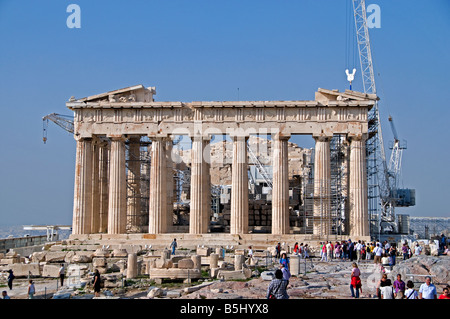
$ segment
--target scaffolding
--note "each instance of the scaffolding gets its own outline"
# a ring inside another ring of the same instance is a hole
[[[144,232],[143,225],[148,225],[149,207],[149,194],[151,155],[151,141],[147,136],[142,136],[139,140],[129,139],[125,142],[126,152],[126,168],[127,192],[126,196],[127,208],[127,232]],[[130,151],[130,147],[136,147],[135,143],[140,144],[137,148],[139,152],[134,152]],[[136,178],[134,170],[139,171]]]

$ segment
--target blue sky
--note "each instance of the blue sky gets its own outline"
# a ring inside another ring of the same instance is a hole
[[[362,91],[360,70],[351,29],[353,21],[349,11],[350,0],[303,1],[299,0],[211,0],[99,1],[72,0],[36,1],[0,0],[0,105],[2,114],[0,164],[0,225],[29,224],[70,224],[72,216],[75,142],[70,134],[50,122],[47,145],[42,143],[42,117],[50,113],[71,114],[64,104],[71,96],[82,97],[137,84],[157,87],[156,101],[233,100],[261,100],[312,100],[318,87],[345,90],[349,86],[344,72],[345,68],[357,68],[353,89]],[[396,211],[414,216],[450,216],[447,201],[450,192],[449,145],[448,120],[450,116],[448,97],[450,58],[450,2],[445,0],[379,0],[366,3],[379,5],[381,12],[381,29],[370,29],[372,50],[386,149],[392,135],[387,119],[392,114],[400,138],[407,140],[408,148],[404,153],[401,187],[416,188],[416,207]],[[66,26],[67,6],[73,2],[81,7],[81,29],[71,29]],[[298,139],[300,146],[313,147],[312,137]]]

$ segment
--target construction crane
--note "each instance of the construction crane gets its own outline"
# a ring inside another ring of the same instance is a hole
[[[390,159],[388,168],[391,188],[391,197],[395,203],[395,207],[407,207],[415,205],[415,190],[411,189],[407,189],[399,188],[399,182],[401,173],[401,169],[403,152],[407,147],[406,141],[400,141],[394,123],[392,116],[389,116],[389,121],[394,138],[394,140],[390,148],[392,151]]]
[[[73,116],[61,115],[62,114],[52,113],[48,115],[47,115],[42,118],[43,122],[43,141],[45,145],[47,138],[48,124],[49,120],[53,122],[68,132],[73,134],[74,132],[74,125]]]
[[[402,154],[404,149],[406,149],[405,143],[401,143],[398,137],[397,132],[395,128],[392,116],[389,116],[389,122],[393,133],[394,139],[393,143],[391,147],[392,151],[388,167],[389,175],[392,181],[390,185],[391,185],[394,190],[398,188],[398,181],[401,169]]]
[[[380,216],[380,229],[383,233],[383,227],[388,231],[396,232],[395,207],[395,199],[393,197],[395,185],[391,185],[390,173],[387,165],[378,106],[378,101],[376,101],[374,106],[369,112],[368,116],[369,130],[368,138],[366,142],[367,160],[367,168],[369,199],[369,215],[375,214]],[[376,88],[367,21],[365,0],[352,0],[357,43],[362,76],[362,81],[364,93],[372,94],[376,94]],[[381,214],[377,213],[381,207]]]
[[[251,148],[250,145],[247,144],[247,149],[249,154],[259,173],[263,178],[268,187],[272,190],[273,187],[271,178],[258,158],[254,153]]]

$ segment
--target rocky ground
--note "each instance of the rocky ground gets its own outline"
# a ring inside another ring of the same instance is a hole
[[[179,298],[186,299],[264,299],[275,265],[271,265],[268,269],[254,269],[252,278],[245,280],[227,281],[204,279],[189,284],[168,280],[158,285],[144,277],[131,280],[123,280],[123,285],[115,288],[103,288],[99,298],[116,299]],[[351,298],[349,287],[351,268],[351,262],[334,260],[330,262],[321,262],[316,259],[311,259],[306,264],[301,264],[301,275],[291,277],[288,288],[288,293],[291,299],[344,299]],[[393,282],[399,272],[404,280],[412,280],[417,290],[424,281],[424,275],[431,275],[440,295],[444,286],[450,284],[450,258],[446,256],[418,256],[405,261],[398,260],[396,265],[387,275]],[[65,287],[56,287],[60,284],[56,279],[32,278],[36,287],[35,299],[54,298],[89,299],[94,298],[93,287],[89,284],[79,289],[69,289]],[[358,264],[362,274],[362,299],[375,299],[376,285],[382,274],[379,267],[375,267],[372,261],[363,261]],[[28,280],[24,278],[19,278],[14,281],[13,289],[9,290],[4,279],[0,283],[0,290],[6,290],[12,299],[27,299],[27,292]]]

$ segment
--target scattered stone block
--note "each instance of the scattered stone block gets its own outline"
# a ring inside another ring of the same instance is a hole
[[[59,277],[59,271],[60,267],[59,265],[51,264],[45,264],[42,271],[42,277],[48,277],[55,278]]]
[[[183,258],[185,259],[181,259],[178,263],[178,268],[181,269],[193,269],[194,267],[194,261],[192,259],[188,258]]]
[[[114,249],[112,253],[112,256],[118,258],[116,257],[122,258],[126,258],[128,255],[127,251],[128,250],[120,248],[122,249]]]

